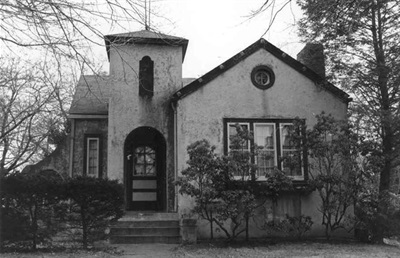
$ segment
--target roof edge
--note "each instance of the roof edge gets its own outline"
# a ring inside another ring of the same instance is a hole
[[[108,118],[108,114],[95,114],[77,113],[70,113],[68,116],[69,119],[106,119]]]
[[[288,65],[311,80],[317,85],[329,91],[347,104],[352,100],[348,94],[335,86],[309,68],[275,46],[262,38],[218,66],[189,84],[179,90],[172,95],[172,101],[176,102],[181,99],[192,93],[217,77],[260,49],[263,48],[274,56]]]
[[[189,40],[184,38],[174,37],[175,38],[162,37],[165,35],[161,34],[160,38],[141,37],[125,35],[120,35],[108,35],[104,36],[106,48],[108,59],[110,62],[110,49],[112,44],[118,45],[128,44],[126,45],[142,44],[165,45],[176,46],[182,46],[182,63],[185,57]]]

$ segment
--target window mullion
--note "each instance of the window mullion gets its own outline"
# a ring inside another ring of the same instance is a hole
[[[282,161],[281,163],[282,156],[281,139],[281,135],[280,130],[281,132],[280,123],[276,121],[275,126],[276,141],[276,145],[277,151],[276,149],[277,155],[277,168],[280,170],[282,170]]]
[[[252,151],[253,150],[255,149],[254,136],[254,124],[252,121],[249,125],[250,129],[249,127],[249,132],[253,132],[253,138],[250,142],[249,147],[250,145],[250,150],[249,150],[251,162],[253,164],[255,164],[255,159],[254,155],[251,154],[253,154]]]

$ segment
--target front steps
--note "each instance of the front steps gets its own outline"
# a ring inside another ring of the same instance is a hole
[[[165,213],[143,212],[127,212],[123,217],[112,225],[110,229],[110,243],[115,244],[129,244],[152,243],[158,243],[177,244],[181,242],[180,232],[179,217],[177,213]]]

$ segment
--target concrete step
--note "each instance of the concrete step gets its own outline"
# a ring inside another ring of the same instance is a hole
[[[175,244],[181,242],[180,231],[179,218],[177,213],[166,213],[144,212],[127,212],[124,216],[116,222],[111,225],[110,232],[110,242],[116,244],[129,244],[152,243],[166,243]]]
[[[142,236],[179,236],[180,234],[180,228],[178,227],[156,227],[152,228],[146,227],[112,227],[110,232],[112,235],[119,236],[123,235]]]
[[[174,213],[150,212],[138,212],[126,211],[124,215],[119,221],[135,221],[139,220],[151,221],[156,220],[154,221],[169,220],[179,220],[179,217],[178,213]]]
[[[112,226],[114,228],[138,228],[136,227],[145,228],[158,228],[167,227],[165,228],[172,227],[179,227],[179,220],[168,220],[154,221],[156,220],[146,221],[143,220],[139,221],[118,221],[113,223]]]
[[[139,236],[123,235],[119,235],[117,236],[111,236],[110,241],[111,244],[131,244],[152,243],[156,243],[175,244],[179,244],[181,240],[180,236]]]

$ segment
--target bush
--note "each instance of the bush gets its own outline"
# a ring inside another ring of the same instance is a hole
[[[82,236],[82,244],[84,248],[87,248],[90,242],[101,239],[105,237],[105,231],[111,221],[116,220],[123,216],[123,206],[124,202],[123,195],[123,186],[115,180],[101,179],[79,176],[69,180],[66,192],[71,201],[70,213],[68,215],[68,221],[72,227],[81,230]]]
[[[282,220],[276,221],[268,221],[263,227],[263,229],[270,233],[283,233],[285,237],[289,237],[293,236],[297,238],[297,239],[301,239],[311,228],[313,224],[311,217],[302,215],[301,216],[293,217],[286,214],[286,218]]]
[[[189,145],[187,149],[189,155],[188,168],[182,171],[182,176],[176,183],[180,188],[179,192],[194,198],[194,206],[192,212],[198,214],[200,218],[207,220],[210,224],[211,240],[213,237],[214,223],[217,227],[216,230],[224,232],[228,240],[233,240],[244,232],[247,241],[249,238],[249,220],[254,217],[256,209],[264,204],[267,198],[276,199],[281,191],[286,190],[291,188],[291,180],[281,171],[277,170],[265,176],[267,181],[261,183],[255,180],[255,168],[251,161],[250,157],[256,153],[253,151],[231,151],[228,155],[218,156],[214,153],[215,147],[210,145],[207,140],[202,140]],[[243,145],[252,137],[251,133],[242,130],[240,126],[237,126],[238,135],[230,138],[234,150],[240,150],[244,149]],[[240,180],[235,180],[234,175],[240,175]]]
[[[387,210],[383,211],[379,209],[380,202],[378,200],[378,196],[373,194],[369,195],[365,194],[359,201],[356,207],[356,216],[355,237],[362,242],[378,242],[382,241],[382,237],[385,238],[398,237],[400,230],[400,195],[387,192],[383,199],[386,203]]]
[[[31,248],[35,250],[38,244],[48,239],[58,231],[53,216],[56,207],[62,198],[62,179],[55,171],[39,171],[41,172],[21,173],[11,174],[5,177],[1,181],[1,204],[2,210],[1,225],[2,244],[28,240],[31,242]]]
[[[10,174],[2,179],[0,191],[1,195],[1,245],[26,246],[27,240],[33,250],[41,243],[68,227],[74,230],[78,229],[82,236],[81,240],[84,248],[87,248],[90,242],[104,237],[106,228],[110,221],[120,218],[123,213],[123,186],[116,181],[86,177],[79,177],[63,180],[55,171],[42,171],[36,172]]]

